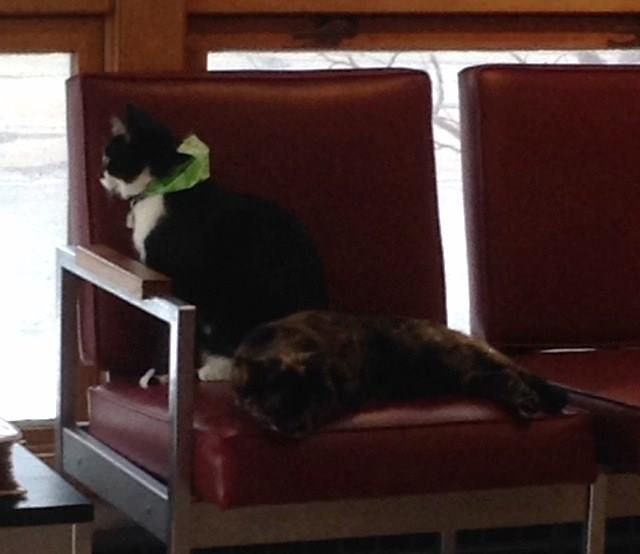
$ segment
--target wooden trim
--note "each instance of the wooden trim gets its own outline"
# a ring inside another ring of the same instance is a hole
[[[69,52],[74,54],[73,71],[101,71],[104,65],[103,58],[103,22],[101,18],[88,17],[78,18],[13,18],[0,18],[0,52],[20,53],[53,52]]]
[[[39,458],[50,466],[54,466],[55,450],[55,430],[53,421],[47,422],[44,421],[36,424],[29,424],[29,423],[18,425],[24,435],[20,443]]]
[[[31,451],[37,454],[43,453],[52,454],[54,450],[55,442],[55,434],[53,422],[47,423],[42,422],[34,426],[27,425],[20,426],[23,434],[22,443],[26,447]]]
[[[480,14],[501,13],[506,14],[529,13],[565,13],[569,14],[620,13],[640,13],[640,3],[636,0],[444,0],[327,0],[320,2],[313,0],[244,0],[240,2],[231,2],[227,0],[186,0],[188,14],[370,14]]]
[[[185,0],[163,0],[160,5],[157,0],[115,0],[115,9],[113,17],[109,18],[106,46],[108,69],[114,71],[177,71],[184,69],[185,57],[184,45],[186,25]]]
[[[93,245],[91,246],[78,246],[75,255],[77,264],[86,270],[95,273],[101,274],[103,279],[111,281],[113,286],[117,287],[138,298],[148,298],[152,296],[171,296],[172,289],[171,280],[166,276],[153,270],[137,261],[126,256],[104,245]]]
[[[45,16],[68,15],[97,15],[110,13],[113,9],[113,0],[0,0],[0,15],[32,15]]]
[[[232,16],[190,18],[187,41],[190,60],[201,60],[208,52],[228,49],[249,50],[291,50],[320,49],[369,50],[455,50],[488,49],[594,49],[640,45],[640,20],[634,17],[616,16],[523,16],[487,15],[481,16],[367,16],[352,18],[338,18],[338,23],[328,27],[326,19],[301,16]]]

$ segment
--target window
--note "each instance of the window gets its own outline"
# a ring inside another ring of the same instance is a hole
[[[443,244],[447,295],[448,322],[451,327],[465,331],[469,331],[469,302],[461,170],[457,75],[464,67],[487,63],[640,63],[640,50],[603,50],[599,51],[391,51],[365,52],[334,51],[320,52],[255,52],[245,51],[209,52],[207,69],[260,69],[283,70],[306,69],[344,69],[362,67],[404,67],[424,70],[430,75],[433,92],[433,125],[441,228]]]
[[[49,419],[55,417],[58,361],[58,339],[55,306],[55,247],[66,242],[67,180],[66,123],[64,80],[71,75],[71,54],[5,54],[0,56],[0,248],[4,260],[0,283],[3,299],[0,315],[1,356],[0,377],[0,417],[12,420],[30,420]]]

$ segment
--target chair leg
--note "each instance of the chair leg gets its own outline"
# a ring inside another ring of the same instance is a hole
[[[440,533],[440,554],[456,554],[456,530],[447,530]]]
[[[605,474],[601,473],[597,478],[595,482],[590,485],[589,490],[589,494],[587,520],[584,539],[584,550],[585,554],[605,554],[605,548],[606,505],[607,485],[607,479]]]
[[[171,438],[168,506],[169,520],[167,524],[167,554],[186,554],[190,553],[191,503],[191,469],[192,459],[191,455],[193,440],[192,432],[193,422],[193,398],[194,362],[193,358],[195,335],[195,310],[191,307],[181,309],[170,327],[169,408],[171,427]]]

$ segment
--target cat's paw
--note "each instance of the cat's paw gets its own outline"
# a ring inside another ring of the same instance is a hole
[[[169,381],[169,376],[165,374],[160,375],[156,375],[156,371],[154,368],[150,368],[138,381],[140,388],[147,389],[152,382],[157,382],[157,383],[166,385]]]
[[[566,406],[569,400],[567,391],[555,385],[547,384],[547,385],[544,391],[539,391],[542,401],[542,407],[545,412],[552,413],[560,413]]]
[[[545,380],[536,376],[530,375],[526,375],[527,385],[532,388],[539,395],[541,403],[541,410],[548,413],[560,413],[567,404],[569,400],[568,392],[564,389]]]
[[[214,355],[207,355],[205,364],[197,370],[197,374],[200,381],[227,381],[231,379],[232,359],[227,357]]]

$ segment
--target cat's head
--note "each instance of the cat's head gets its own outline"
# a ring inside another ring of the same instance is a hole
[[[268,324],[260,327],[246,338],[235,354],[232,370],[232,382],[238,404],[266,427],[292,438],[301,438],[307,436],[335,417],[338,408],[336,392],[328,371],[324,364],[325,359],[316,352],[303,348],[289,337],[281,337],[282,330]]]
[[[134,105],[128,104],[124,120],[114,117],[112,121],[111,136],[104,151],[103,162],[103,175],[101,182],[105,189],[123,198],[131,198],[142,193],[154,178],[167,176],[178,165],[184,161],[185,155],[176,152],[178,142],[168,128]]]

